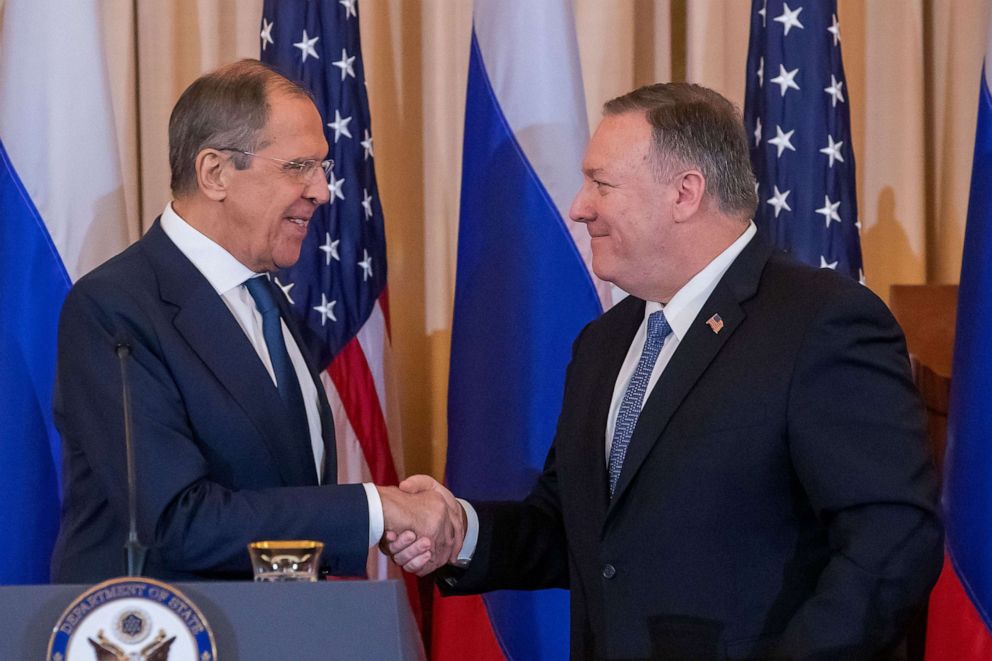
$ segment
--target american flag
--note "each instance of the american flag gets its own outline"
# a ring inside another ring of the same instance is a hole
[[[324,132],[335,164],[329,178],[330,203],[317,209],[296,266],[276,274],[275,281],[286,295],[312,342],[313,355],[319,357],[323,380],[335,419],[339,482],[371,482],[396,485],[401,468],[398,438],[391,447],[387,421],[387,370],[389,358],[389,319],[384,221],[376,183],[371,125],[361,52],[357,0],[314,2],[306,0],[265,0],[260,36],[261,60],[310,89],[325,123]],[[382,557],[370,560],[370,574],[385,575]]]
[[[851,137],[847,90],[841,55],[841,38],[835,0],[753,0],[752,7],[744,120],[749,134],[751,161],[757,178],[759,205],[754,219],[760,230],[766,232],[776,245],[808,264],[840,271],[863,281],[855,184],[855,165]]]

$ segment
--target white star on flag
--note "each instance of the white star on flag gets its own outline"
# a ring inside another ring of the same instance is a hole
[[[833,270],[836,270],[837,264],[838,266],[838,261],[831,262],[827,262],[825,258],[821,254],[820,261],[820,268],[825,268]]]
[[[363,281],[367,281],[366,280],[373,275],[372,266],[372,257],[368,254],[367,250],[363,250],[364,257],[363,261],[358,262],[358,266],[360,266],[363,270]]]
[[[332,169],[330,176],[330,180],[328,184],[328,189],[331,194],[330,200],[333,205],[335,199],[339,199],[344,200],[345,198],[342,187],[346,180],[345,178],[337,179]]]
[[[348,128],[348,125],[352,120],[351,116],[342,118],[338,110],[336,108],[334,121],[327,123],[327,126],[334,131],[334,142],[337,143],[341,135],[351,138],[352,136]]]
[[[274,44],[271,34],[274,24],[274,22],[266,20],[263,16],[262,23],[264,25],[260,34],[261,42],[261,50],[264,52],[268,44]]]
[[[779,75],[769,81],[771,82],[780,85],[781,96],[785,96],[787,90],[790,88],[798,90],[800,89],[794,79],[800,68],[793,69],[792,71],[787,71],[783,65],[780,65],[780,71]]]
[[[312,56],[316,59],[320,59],[314,47],[319,38],[319,37],[308,38],[307,30],[303,29],[302,41],[292,44],[297,48],[301,50],[302,56],[302,62],[306,62],[308,56]]]
[[[340,60],[332,62],[333,66],[338,67],[341,71],[341,81],[345,80],[347,76],[355,77],[355,74],[353,66],[356,56],[349,57],[346,50],[342,48],[342,55]]]
[[[756,73],[759,83],[759,87],[763,87],[764,73],[764,59],[762,56],[759,60],[759,65]]]
[[[338,252],[338,246],[341,240],[336,240],[332,241],[329,233],[325,233],[325,243],[318,248],[322,251],[326,253],[326,265],[329,266],[332,258],[340,262],[340,258]]]
[[[294,287],[295,283],[290,282],[284,286],[276,275],[273,279],[274,283],[281,289],[284,295],[290,304],[292,305],[296,302],[292,298],[289,292]]]
[[[787,36],[792,27],[797,27],[804,30],[804,27],[798,19],[798,15],[802,11],[802,7],[797,8],[795,11],[792,11],[787,3],[784,3],[784,7],[783,14],[775,18],[774,21],[782,23],[784,27],[784,34]]]
[[[762,8],[757,13],[761,16],[762,20],[762,27],[766,27],[767,5],[767,0],[764,0]]]
[[[840,150],[844,143],[842,142],[834,142],[832,136],[828,134],[828,145],[818,151],[829,157],[829,167],[832,168],[835,160],[840,162],[844,162],[844,160]]]
[[[345,19],[352,17],[352,16],[357,17],[356,4],[356,0],[339,0],[339,4],[345,7],[346,12]]]
[[[826,29],[833,35],[833,39],[834,47],[838,45],[841,39],[840,34],[840,27],[837,18],[836,13],[832,17],[832,26]]]
[[[372,136],[371,136],[369,131],[366,129],[364,132],[364,140],[359,143],[364,148],[365,152],[365,160],[367,160],[370,156],[374,157]]]
[[[761,141],[762,133],[762,129],[761,118],[757,116],[756,123],[754,132],[755,142],[755,146],[760,145]]]
[[[834,75],[831,75],[831,85],[823,90],[832,97],[832,106],[835,107],[838,101],[843,102],[845,101],[842,91],[843,81],[837,81]]]
[[[825,196],[825,201],[824,206],[819,209],[815,210],[815,212],[824,216],[825,218],[826,227],[829,228],[831,221],[842,222],[838,212],[840,201],[831,203],[829,196]]]
[[[363,200],[361,203],[365,211],[366,220],[367,219],[371,218],[373,214],[372,206],[371,204],[373,199],[366,189],[363,188]]]
[[[783,208],[790,211],[792,210],[787,202],[787,198],[791,192],[791,190],[787,190],[783,192],[780,192],[777,186],[773,186],[774,190],[773,197],[766,201],[775,209],[775,217],[777,218],[780,212]]]
[[[333,311],[337,301],[334,300],[328,301],[325,293],[321,293],[321,304],[312,309],[321,315],[321,324],[323,327],[328,319],[336,322],[337,319]]]
[[[795,132],[795,128],[787,133],[783,133],[781,126],[776,125],[776,137],[767,140],[768,143],[777,146],[777,157],[780,158],[785,149],[796,151],[796,149],[790,140]]]

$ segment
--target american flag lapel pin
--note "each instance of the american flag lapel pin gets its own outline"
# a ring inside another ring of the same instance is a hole
[[[724,323],[722,319],[719,314],[714,314],[705,322],[710,328],[714,334],[718,334],[724,328]]]

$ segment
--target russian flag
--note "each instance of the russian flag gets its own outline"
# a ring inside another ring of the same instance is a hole
[[[57,324],[62,302],[74,280],[128,244],[122,183],[101,34],[100,8],[96,0],[8,0],[0,5],[0,262],[0,408],[3,428],[0,455],[0,584],[45,583],[49,581],[49,556],[59,524],[60,441],[51,418]]]
[[[992,346],[987,330],[992,329],[992,159],[992,45],[991,41],[983,65],[972,175],[960,283],[943,496],[946,533],[945,566],[930,599],[926,648],[927,659],[965,661],[992,658],[992,485]]]
[[[569,1],[476,0],[468,77],[459,236],[448,405],[447,483],[456,495],[474,500],[519,499],[528,493],[542,467],[555,430],[571,343],[583,326],[600,314],[610,291],[591,274],[589,238],[584,228],[567,220],[567,210],[582,182],[580,167],[588,131],[574,22]],[[562,589],[537,592],[501,591],[478,597],[458,597],[435,600],[433,655],[435,659],[555,659],[568,657],[568,593]]]

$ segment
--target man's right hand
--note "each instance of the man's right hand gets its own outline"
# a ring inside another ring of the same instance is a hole
[[[385,534],[381,545],[404,569],[422,576],[449,562],[456,560],[464,538],[465,526],[463,510],[449,491],[427,476],[415,476],[403,482],[399,487],[377,487],[383,507]]]
[[[456,561],[464,540],[466,525],[465,511],[448,489],[432,478],[425,475],[416,475],[408,478],[399,485],[400,490],[412,496],[435,495],[442,498],[452,528],[455,534],[455,540],[450,549],[440,549],[424,536],[411,529],[390,526],[387,518],[385,527],[386,532],[380,545],[384,552],[390,555],[396,564],[400,565],[405,571],[422,576],[427,575],[447,563]]]

